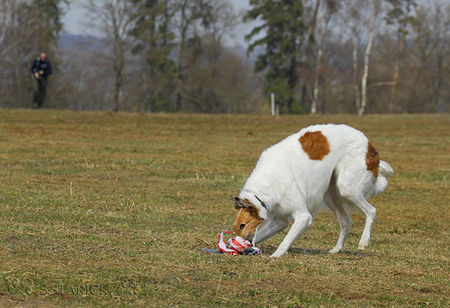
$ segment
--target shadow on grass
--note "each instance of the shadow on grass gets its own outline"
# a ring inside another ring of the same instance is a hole
[[[289,254],[300,255],[329,255],[328,250],[317,249],[301,248],[290,248],[288,252]],[[356,256],[364,257],[375,256],[375,253],[371,252],[361,251],[347,251],[345,250],[341,252],[340,251],[339,255],[343,255]],[[269,246],[264,247],[263,252],[265,254],[271,255],[275,251],[277,247],[271,245]]]

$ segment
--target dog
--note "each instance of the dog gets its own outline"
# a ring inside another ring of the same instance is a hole
[[[263,242],[292,223],[288,233],[271,257],[280,257],[286,254],[293,243],[306,231],[311,227],[313,218],[325,205],[336,215],[340,228],[340,233],[336,245],[328,253],[338,253],[342,251],[344,243],[352,225],[352,220],[348,212],[349,207],[359,208],[365,216],[365,226],[359,244],[359,249],[364,250],[369,244],[372,225],[376,217],[376,208],[366,201],[370,197],[383,191],[387,186],[389,177],[393,175],[393,169],[387,162],[380,160],[378,153],[363,133],[347,125],[324,124],[310,126],[305,128],[263,151],[253,171],[242,188],[238,197],[232,197],[237,212],[234,227],[238,235],[255,243]]]

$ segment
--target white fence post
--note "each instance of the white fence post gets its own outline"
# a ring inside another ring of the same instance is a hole
[[[274,93],[271,93],[271,110],[272,116],[275,116],[275,97]]]

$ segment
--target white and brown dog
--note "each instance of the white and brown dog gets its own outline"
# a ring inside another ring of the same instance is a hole
[[[371,229],[376,216],[376,209],[366,200],[371,196],[381,192],[387,187],[387,178],[393,175],[393,168],[386,161],[380,161],[378,153],[362,132],[346,125],[327,124],[307,127],[265,150],[261,155],[255,168],[242,189],[239,196],[232,198],[238,211],[234,224],[237,234],[256,243],[264,241],[283,229],[292,221],[292,225],[284,239],[271,257],[279,257],[284,255],[299,236],[311,227],[313,217],[321,210],[323,202],[335,213],[340,226],[340,233],[337,243],[330,253],[339,253],[343,248],[344,241],[353,223],[345,208],[344,203],[359,208],[366,217],[365,226],[359,244],[359,249],[365,249],[369,244]]]

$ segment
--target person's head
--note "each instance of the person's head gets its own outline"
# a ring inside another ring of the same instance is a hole
[[[40,59],[42,60],[46,60],[47,55],[45,54],[47,53],[43,52],[40,54]]]

